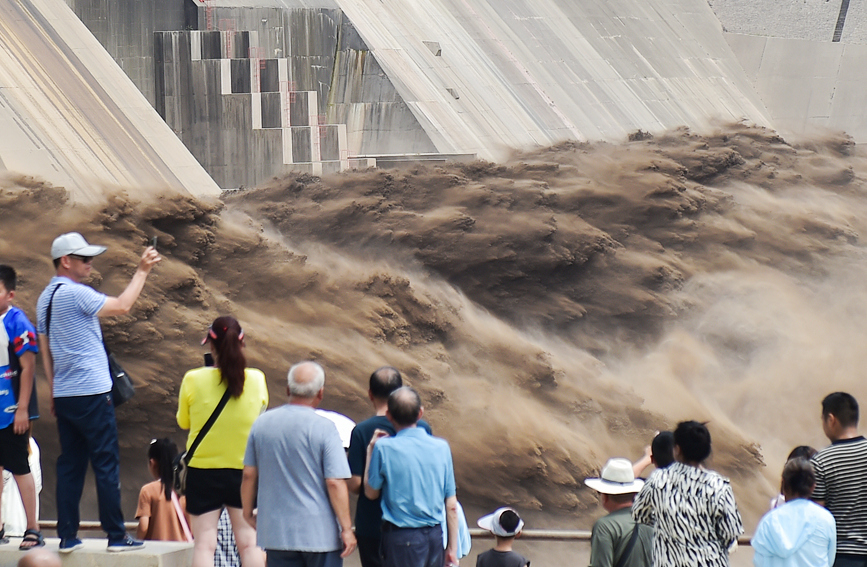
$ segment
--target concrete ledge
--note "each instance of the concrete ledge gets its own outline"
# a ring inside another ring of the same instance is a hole
[[[64,567],[109,567],[113,566],[134,567],[188,567],[192,562],[192,552],[193,548],[192,543],[152,541],[147,541],[143,549],[126,552],[107,552],[107,541],[104,537],[100,539],[84,539],[84,548],[61,556]],[[0,567],[14,567],[25,552],[17,550],[22,538],[10,538],[10,544],[0,546]],[[46,548],[54,551],[58,550],[59,538],[46,538]]]
[[[353,156],[357,159],[373,159],[377,167],[384,169],[399,168],[405,168],[420,164],[433,164],[449,162],[470,162],[478,159],[476,154],[464,154],[430,153],[428,154],[391,154],[373,155]]]

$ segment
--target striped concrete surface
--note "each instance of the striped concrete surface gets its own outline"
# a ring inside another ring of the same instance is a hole
[[[725,39],[720,24],[705,0],[584,0],[414,0],[337,0],[401,95],[441,152],[475,154],[492,160],[505,156],[510,149],[545,145],[566,139],[621,140],[637,129],[655,132],[684,125],[701,130],[719,121],[745,120],[764,126],[770,125],[768,114]]]
[[[0,159],[10,172],[40,177],[56,185],[65,186],[78,201],[94,201],[104,190],[116,187],[154,191],[170,189],[199,194],[217,194],[220,190],[110,56],[62,0],[0,0],[0,132]]]

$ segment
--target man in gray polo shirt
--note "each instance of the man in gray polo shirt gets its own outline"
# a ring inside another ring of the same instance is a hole
[[[249,435],[241,490],[244,517],[257,529],[258,545],[266,550],[268,567],[341,567],[344,559],[357,547],[351,525],[347,483],[350,472],[341,440],[334,423],[314,411],[323,398],[325,373],[319,364],[307,361],[294,365],[288,373],[288,404],[268,411],[256,420]]]

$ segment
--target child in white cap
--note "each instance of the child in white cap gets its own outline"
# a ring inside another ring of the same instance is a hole
[[[512,550],[513,542],[522,530],[524,523],[515,510],[507,507],[503,507],[490,514],[479,519],[477,523],[479,527],[493,533],[496,538],[496,544],[494,548],[479,555],[475,567],[529,567],[530,561]]]

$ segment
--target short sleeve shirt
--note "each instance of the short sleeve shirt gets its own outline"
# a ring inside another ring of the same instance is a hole
[[[248,435],[254,422],[268,406],[269,398],[264,374],[259,369],[247,368],[245,372],[245,381],[242,394],[238,397],[231,397],[210,430],[199,445],[190,462],[191,467],[203,469],[242,469]],[[186,449],[190,447],[222,398],[226,390],[220,371],[214,367],[201,367],[187,372],[182,381],[179,394],[179,405],[176,417],[180,427],[189,431]]]
[[[824,501],[826,507],[832,514],[836,522],[837,536],[837,553],[867,556],[867,493],[864,488],[867,484],[867,439],[860,436],[855,438],[837,441],[817,453],[812,459],[816,477],[816,485],[811,499]]]
[[[513,551],[500,551],[492,549],[480,554],[477,558],[476,567],[528,567],[531,562],[524,557]]]
[[[430,435],[422,429],[414,427],[399,431],[394,437],[382,438],[375,444],[371,457],[368,483],[372,489],[381,490],[382,519],[399,527],[414,528],[438,525],[442,522],[445,499],[456,495],[453,464],[450,448],[445,440]]]
[[[342,442],[333,421],[316,414],[310,407],[289,404],[267,411],[254,424],[249,437],[243,465],[258,468],[258,501],[257,534],[259,546],[267,550],[285,550],[309,552],[328,552],[342,549],[339,526],[327,492],[326,479],[349,479],[350,472]]]
[[[102,333],[97,314],[106,303],[106,295],[66,277],[55,276],[39,297],[37,304],[37,329],[40,335],[48,335],[54,369],[53,394],[54,398],[101,394],[110,392],[112,384]],[[46,328],[47,310],[50,301],[52,306],[50,328]],[[57,290],[52,299],[52,293],[59,286]]]
[[[387,431],[392,437],[395,433],[393,426],[386,416],[375,416],[357,424],[351,434],[348,457],[351,474],[363,478],[366,462],[367,448],[376,429]],[[368,538],[379,538],[381,534],[381,527],[382,515],[380,498],[373,500],[367,499],[362,489],[357,502],[355,521],[356,534]],[[418,426],[430,434],[432,428],[423,420],[419,420]]]
[[[15,307],[10,307],[4,314],[0,315],[3,323],[0,327],[0,429],[7,427],[14,422],[14,414],[17,409],[17,401],[13,384],[12,356],[20,357],[26,352],[38,352],[34,328],[23,312]]]
[[[135,518],[149,517],[148,529],[144,539],[148,540],[171,541],[186,541],[185,535],[176,508],[171,500],[166,499],[162,483],[158,479],[143,486],[140,492]],[[183,511],[184,505],[184,500],[181,496],[179,504]]]
[[[624,560],[624,567],[650,567],[652,563],[652,552],[653,528],[644,524],[638,524],[631,518],[631,509],[627,507],[612,512],[596,521],[592,529],[590,567],[612,567]],[[633,534],[633,530],[638,530],[637,538],[627,558],[622,560]]]

